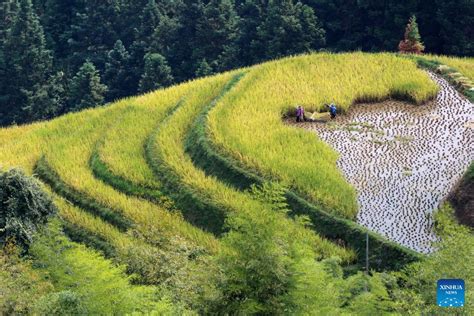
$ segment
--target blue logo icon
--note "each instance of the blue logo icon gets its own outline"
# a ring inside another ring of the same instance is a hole
[[[443,307],[463,307],[465,302],[465,284],[464,280],[460,279],[441,279],[437,281],[437,302],[438,306]]]

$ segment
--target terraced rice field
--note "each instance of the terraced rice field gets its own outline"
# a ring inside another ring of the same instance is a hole
[[[315,123],[290,123],[295,126],[313,131],[341,154],[337,163],[347,179],[357,190],[360,209],[357,218],[360,224],[416,251],[427,253],[433,250],[431,243],[437,239],[432,230],[433,221],[432,214],[439,206],[474,159],[474,105],[461,95],[443,79],[431,73],[431,78],[438,83],[441,89],[435,101],[421,106],[415,106],[406,103],[391,101],[375,104],[360,104],[355,106],[345,115],[341,116],[327,124]]]
[[[0,130],[0,168],[21,167],[29,173],[36,173],[54,195],[70,235],[90,246],[106,251],[121,263],[128,264],[130,249],[139,248],[151,254],[164,247],[171,247],[170,240],[177,237],[206,253],[216,253],[219,249],[219,237],[225,231],[224,220],[229,213],[263,209],[269,206],[254,199],[246,189],[252,184],[273,181],[285,185],[291,215],[307,215],[317,236],[307,238],[322,259],[338,255],[345,263],[362,262],[364,255],[366,232],[372,245],[371,262],[376,269],[397,268],[418,259],[420,255],[404,246],[423,251],[400,239],[396,239],[402,246],[384,238],[390,236],[376,226],[368,226],[373,232],[356,223],[357,205],[356,192],[339,169],[338,153],[311,133],[286,126],[281,121],[281,116],[300,103],[309,109],[320,110],[332,97],[346,109],[355,101],[381,100],[393,96],[421,104],[436,95],[438,89],[427,74],[417,68],[414,62],[389,54],[354,54],[315,54],[289,58],[193,81],[137,97],[125,99],[106,107],[66,115],[53,121]],[[151,260],[145,269],[154,267]]]
[[[465,76],[470,79],[474,81],[474,58],[472,57],[457,58],[445,56],[431,56],[429,57],[440,62],[461,72],[463,76]]]

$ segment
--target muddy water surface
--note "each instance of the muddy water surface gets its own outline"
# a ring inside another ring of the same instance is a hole
[[[362,104],[353,106],[349,112],[328,123],[290,123],[313,131],[340,153],[340,157],[337,163],[347,179],[357,190],[359,206],[358,222],[396,242],[423,253],[432,251],[431,242],[437,240],[433,230],[432,212],[437,209],[474,158],[474,105],[463,97],[444,80],[432,74],[429,75],[439,84],[441,89],[435,101],[425,105],[417,106],[401,102],[391,101],[375,104]]]

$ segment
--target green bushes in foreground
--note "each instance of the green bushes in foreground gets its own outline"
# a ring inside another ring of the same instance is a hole
[[[211,311],[216,314],[269,315],[392,315],[421,311],[415,306],[405,306],[400,299],[400,293],[407,293],[397,285],[397,276],[390,273],[379,273],[372,271],[367,275],[360,272],[348,277],[344,277],[340,259],[336,257],[320,259],[312,246],[312,239],[316,238],[315,233],[307,229],[308,219],[303,216],[294,220],[287,217],[288,208],[284,196],[285,190],[278,185],[266,183],[259,187],[252,186],[251,193],[255,198],[272,206],[264,210],[249,210],[231,214],[226,220],[229,230],[222,239],[222,249],[215,261],[220,272],[216,277],[216,283],[219,295],[210,305]]]
[[[82,311],[86,314],[104,315],[121,314],[140,312],[144,313],[155,311],[179,312],[166,298],[162,298],[158,288],[149,286],[140,286],[132,285],[133,276],[125,276],[125,266],[114,266],[111,261],[105,259],[96,252],[88,249],[82,245],[71,242],[61,232],[59,223],[54,220],[29,250],[33,260],[33,266],[47,278],[54,286],[55,290],[50,296],[39,301],[39,308],[44,311],[56,310],[58,306],[53,304],[65,304],[69,302],[78,310]]]
[[[51,199],[41,188],[35,179],[27,176],[19,169],[12,169],[6,172],[0,172],[0,246],[10,239],[12,239],[23,248],[27,248],[32,241],[35,234],[38,229],[47,222],[48,218],[57,212],[57,210]]]
[[[260,188],[253,187],[252,191],[256,198],[270,202],[274,206],[263,213],[251,210],[233,214],[226,222],[230,230],[222,239],[222,252],[215,258],[222,274],[217,282],[221,295],[214,308],[217,313],[226,313],[272,315],[306,315],[310,314],[331,315],[469,315],[474,309],[474,291],[467,286],[466,306],[454,309],[439,308],[436,304],[436,280],[443,278],[462,278],[468,284],[474,283],[474,267],[471,263],[474,252],[474,237],[471,230],[455,223],[451,209],[445,205],[436,215],[436,230],[443,240],[437,245],[438,251],[398,272],[382,273],[371,271],[367,274],[360,272],[345,278],[338,257],[327,258],[319,261],[315,260],[315,253],[308,241],[311,237],[304,228],[307,222],[303,219],[292,221],[285,216],[287,206],[283,196],[284,190],[274,185],[266,184]]]
[[[315,241],[315,234],[306,229],[307,219],[303,218],[292,220],[287,217],[288,211],[284,196],[284,189],[273,184],[266,184],[259,188],[253,186],[251,192],[259,200],[272,206],[260,211],[247,210],[230,214],[226,221],[229,231],[222,239],[222,250],[216,259],[222,273],[217,281],[221,294],[216,307],[216,312],[226,314],[258,314],[267,315],[290,314],[304,314],[319,311],[322,315],[337,311],[338,301],[332,294],[338,290],[330,280],[330,276],[323,268],[323,264],[315,260],[316,254],[312,245]]]
[[[123,234],[116,228],[81,210],[62,199],[56,197],[55,202],[61,210],[60,215],[64,222],[63,229],[69,237],[102,252],[115,263],[126,267],[126,273],[134,275],[133,280],[134,284],[158,286],[166,293],[169,298],[176,302],[181,302],[191,309],[199,311],[204,309],[203,298],[213,293],[212,284],[208,281],[210,256],[206,248],[197,245],[179,235],[169,236],[161,235],[159,241],[142,234],[135,229]]]
[[[32,268],[30,262],[24,261],[20,258],[18,249],[12,242],[0,249],[0,314],[5,315],[32,314],[34,310],[34,304],[42,297],[53,291],[54,287],[49,281],[44,279],[40,273]]]
[[[407,304],[412,304],[408,308],[420,310],[429,315],[471,315],[474,310],[474,290],[471,285],[474,284],[474,266],[472,263],[474,256],[474,233],[471,228],[458,224],[455,219],[453,210],[450,205],[444,204],[435,215],[435,230],[441,240],[436,246],[436,251],[430,255],[424,260],[409,266],[397,276],[401,276],[401,283],[404,289],[400,298]],[[449,278],[463,279],[467,285],[465,289],[465,299],[466,305],[461,308],[441,308],[436,305],[436,283],[438,279],[451,279]]]
[[[437,252],[399,272],[381,273],[371,271],[367,274],[359,272],[347,277],[343,273],[340,259],[336,257],[322,259],[313,246],[316,235],[307,229],[308,219],[304,217],[291,219],[287,216],[288,208],[284,195],[285,189],[278,185],[267,183],[259,187],[253,186],[249,194],[265,205],[265,209],[250,209],[230,214],[225,221],[229,231],[223,236],[219,254],[205,258],[205,266],[197,265],[188,271],[196,271],[175,282],[164,282],[158,286],[139,286],[131,284],[136,280],[134,275],[125,276],[125,266],[116,266],[95,252],[68,240],[61,231],[61,224],[55,219],[40,233],[29,249],[30,262],[20,258],[13,244],[9,243],[0,254],[0,300],[0,311],[4,314],[24,313],[45,315],[136,314],[178,315],[195,314],[296,315],[320,314],[325,315],[416,315],[422,313],[430,315],[468,315],[473,309],[473,291],[467,287],[466,307],[454,309],[440,309],[435,304],[436,280],[442,278],[463,278],[468,285],[474,282],[474,269],[470,263],[474,249],[474,238],[470,230],[455,223],[450,207],[443,207],[436,215],[436,231],[442,238]],[[177,250],[189,258],[198,255],[183,248]],[[157,262],[164,259],[156,256]],[[172,271],[160,270],[165,274]]]

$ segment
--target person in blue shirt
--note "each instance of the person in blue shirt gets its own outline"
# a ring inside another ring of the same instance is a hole
[[[331,119],[335,119],[337,114],[337,109],[334,103],[332,103],[327,107],[329,107],[329,111],[330,113]]]

